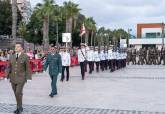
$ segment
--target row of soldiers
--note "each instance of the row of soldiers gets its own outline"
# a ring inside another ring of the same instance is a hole
[[[89,67],[89,73],[91,74],[94,70],[94,66],[96,66],[96,72],[102,71],[110,69],[111,72],[115,72],[113,71],[126,67],[126,60],[127,54],[125,50],[114,49],[113,47],[110,47],[105,50],[105,47],[97,48],[99,47],[89,47],[82,43],[81,46],[81,47],[78,51],[78,61],[80,62],[80,66],[81,70],[82,79],[84,79],[85,73],[87,70],[87,63]]]
[[[134,48],[131,48],[127,50],[127,64],[129,65],[130,62],[132,62],[132,64],[136,64],[143,65],[143,64],[152,65],[152,64],[157,65],[162,64],[162,60],[164,65],[165,65],[165,48],[161,48],[161,50],[160,50],[157,48],[153,47],[149,47],[148,49],[144,47],[145,48],[141,48],[138,50]]]

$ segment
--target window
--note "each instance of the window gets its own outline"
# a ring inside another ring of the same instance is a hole
[[[146,38],[156,38],[157,34],[155,33],[146,33]]]

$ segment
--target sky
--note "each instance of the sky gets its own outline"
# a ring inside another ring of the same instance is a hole
[[[142,23],[160,23],[165,22],[165,0],[70,0],[73,2],[77,3],[82,10],[81,9],[81,13],[88,17],[93,17],[97,24],[97,27],[101,27],[104,26],[105,28],[116,29],[122,28],[128,31],[128,29],[132,29],[131,34],[137,35],[136,34],[136,28],[137,24]],[[42,2],[42,0],[30,0],[33,8],[36,4],[37,3]],[[65,1],[69,1],[67,0],[56,0],[56,3],[60,5]]]

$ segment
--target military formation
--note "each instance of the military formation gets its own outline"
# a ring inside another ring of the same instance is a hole
[[[145,48],[141,48],[138,50],[134,48],[127,48],[129,49],[120,48],[113,46],[94,46],[96,47],[88,46],[82,42],[81,44],[77,54],[78,56],[78,61],[80,65],[82,80],[86,79],[85,78],[85,74],[88,70],[89,74],[93,74],[93,71],[98,72],[108,71],[113,72],[120,69],[125,68],[128,63],[128,65],[131,63],[135,65],[137,64],[142,65],[146,64],[149,65],[158,65],[163,63],[165,66],[165,48],[160,49],[153,47]],[[16,110],[13,112],[16,114],[21,114],[23,111],[22,103],[23,91],[24,86],[26,82],[30,82],[32,78],[32,76],[29,62],[29,58],[23,51],[23,47],[21,43],[16,43],[15,47],[15,51],[16,53],[10,56],[9,63],[9,67],[7,71],[7,78],[10,79],[11,85],[14,92],[15,98],[16,98],[17,106]],[[51,90],[49,95],[52,99],[58,93],[57,90],[57,81],[58,77],[61,77],[61,82],[63,82],[66,78],[66,81],[69,81],[69,68],[71,64],[71,56],[67,48],[62,46],[58,52],[58,48],[55,46],[51,46],[48,53],[44,63],[43,66],[44,73],[49,67],[49,73],[51,81]],[[65,74],[65,69],[66,71],[66,77]]]
[[[143,64],[150,65],[157,65],[164,64],[165,66],[165,48],[161,47],[163,48],[159,49],[156,47],[148,47],[148,49],[144,47],[145,48],[141,48],[138,50],[134,48],[131,48],[127,49],[127,64],[129,65],[131,63],[134,65],[138,64],[139,65],[145,65]]]
[[[82,43],[81,46],[81,47],[78,51],[78,61],[80,62],[80,66],[81,70],[82,80],[84,80],[85,74],[86,71],[87,73],[87,68],[89,65],[89,74],[92,74],[93,71],[96,70],[96,72],[104,71],[106,70],[110,70],[110,72],[114,72],[116,70],[126,67],[126,61],[127,55],[126,50],[122,49],[116,49],[113,47],[89,47]]]

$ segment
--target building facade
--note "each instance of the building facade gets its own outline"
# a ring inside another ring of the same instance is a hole
[[[23,18],[23,21],[26,23],[28,23],[30,19],[32,12],[31,3],[30,5],[30,0],[17,0],[17,4],[18,8],[20,11]]]
[[[163,23],[149,23],[147,24],[137,24],[137,38],[133,39],[129,39],[129,45],[132,46],[133,46],[138,49],[145,47],[158,47],[160,50],[161,48],[164,44],[165,43],[164,40],[164,30],[165,24]]]
[[[31,5],[30,0],[17,0],[17,6],[23,18],[23,21],[26,23],[28,23],[32,14],[32,9]],[[12,4],[12,0],[11,0],[11,4]]]

